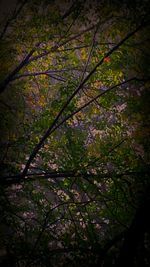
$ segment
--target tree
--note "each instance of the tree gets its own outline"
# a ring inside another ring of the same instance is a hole
[[[92,3],[88,1],[48,1],[23,1],[17,4],[15,11],[1,27],[1,56],[3,68],[1,74],[0,90],[1,96],[1,123],[3,131],[1,135],[1,178],[0,182],[1,196],[1,239],[0,259],[3,267],[12,264],[18,266],[125,266],[132,263],[132,266],[146,266],[150,265],[149,252],[149,234],[147,205],[149,204],[149,73],[149,5],[148,1],[119,2],[96,1]]]

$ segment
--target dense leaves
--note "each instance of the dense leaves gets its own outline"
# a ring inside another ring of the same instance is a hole
[[[150,203],[149,194],[149,82],[150,72],[148,59],[149,55],[149,1],[111,1],[49,1],[40,1],[20,1],[8,17],[3,19],[1,26],[0,45],[1,49],[0,56],[1,60],[0,89],[1,150],[0,161],[1,176],[0,181],[0,208],[1,212],[0,233],[0,265],[5,266],[98,266],[149,266],[150,240],[148,208]]]

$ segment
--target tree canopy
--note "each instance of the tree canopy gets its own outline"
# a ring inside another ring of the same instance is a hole
[[[0,208],[1,212],[0,233],[0,266],[28,267],[26,266],[69,267],[132,266],[138,267],[150,265],[150,224],[148,208],[150,204],[149,155],[150,141],[149,137],[150,107],[149,103],[150,99],[149,88],[150,80],[149,49],[150,9],[149,0],[121,1],[55,0],[27,0],[16,2],[16,6],[1,20],[0,37],[0,56],[1,62],[0,85],[0,114],[1,128],[0,145],[1,149],[0,158]]]

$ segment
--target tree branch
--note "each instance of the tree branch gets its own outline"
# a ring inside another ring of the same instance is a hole
[[[96,71],[99,66],[103,63],[105,58],[109,56],[115,51],[125,42],[138,31],[143,27],[143,23],[142,25],[140,25],[133,31],[129,33],[115,46],[104,55],[104,56],[96,65],[91,71],[84,79],[73,93],[68,99],[62,108],[59,112],[55,119],[39,142],[35,147],[29,158],[23,171],[22,176],[25,177],[27,173],[31,163],[32,162],[36,155],[43,145],[46,139],[48,138],[51,133],[53,129],[57,123],[60,117],[64,111],[68,106],[71,101],[83,87],[84,85]],[[89,101],[88,104],[84,105],[83,109],[85,107],[104,94],[104,92],[98,96],[94,98],[94,100]],[[107,92],[111,90],[117,86],[115,86],[107,90]],[[82,109],[80,108],[79,110],[73,113],[73,115],[80,111]],[[131,78],[133,79],[129,79],[128,82],[134,79],[136,78]],[[66,120],[63,120],[61,124],[65,121],[67,120],[65,119]],[[70,118],[70,116],[67,118],[67,119]]]
[[[7,30],[10,25],[10,23],[16,19],[22,10],[24,6],[27,2],[29,0],[24,0],[18,9],[17,11],[16,9],[12,16],[13,17],[9,18],[4,26],[4,27],[0,35],[0,40],[3,39],[4,36]]]
[[[91,172],[80,172],[76,170],[67,171],[61,172],[57,171],[49,172],[48,171],[44,172],[34,173],[30,173],[26,174],[26,178],[24,179],[23,179],[21,174],[10,176],[12,175],[0,177],[2,178],[0,180],[0,185],[4,185],[8,186],[14,184],[18,184],[22,182],[26,182],[38,180],[53,179],[69,178],[82,177],[86,179],[93,178],[97,179],[98,178],[104,179],[107,178],[114,178],[112,177],[120,178],[123,176],[131,176],[146,175],[150,173],[149,169],[145,169],[141,171],[127,171],[123,173],[108,172],[106,173],[99,173],[95,174]]]

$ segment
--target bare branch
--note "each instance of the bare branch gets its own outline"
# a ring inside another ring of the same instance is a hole
[[[34,77],[43,75],[48,76],[56,80],[62,81],[65,82],[65,79],[57,75],[57,76],[52,75],[51,73],[55,73],[52,71],[44,71],[40,72],[26,73],[23,74],[14,76],[15,77],[11,80],[13,81],[21,78],[28,77]]]

